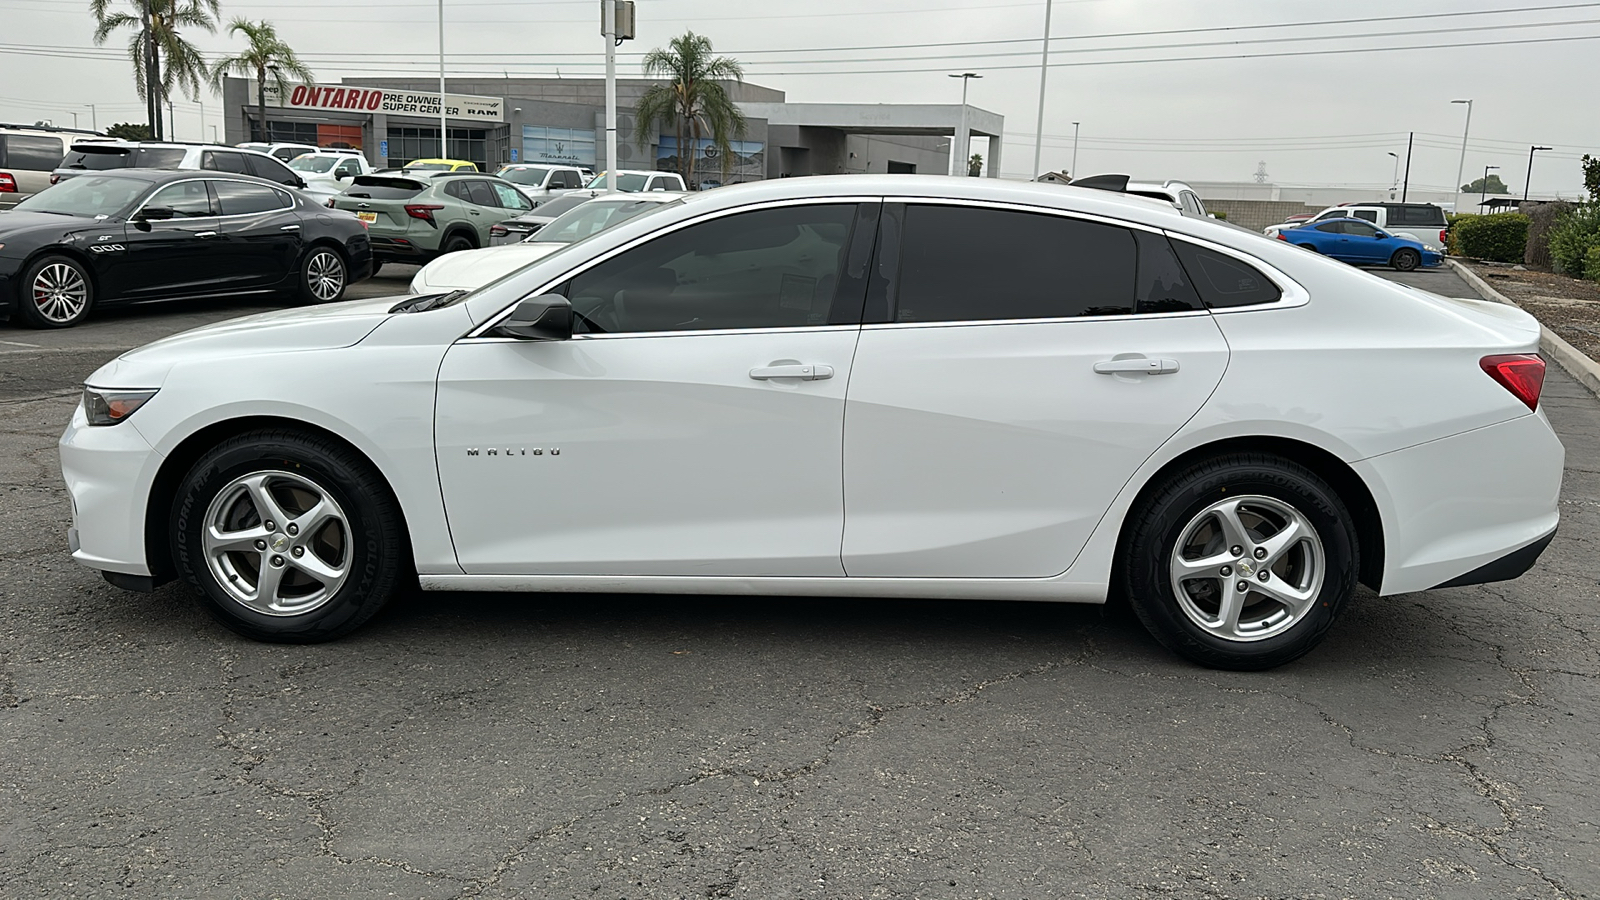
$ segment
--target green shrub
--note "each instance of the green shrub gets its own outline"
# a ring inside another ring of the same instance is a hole
[[[1228,215],[1225,211],[1217,210],[1211,213],[1219,220],[1227,221]]]
[[[1525,265],[1542,269],[1549,269],[1552,265],[1550,250],[1550,234],[1552,229],[1568,214],[1575,208],[1573,203],[1558,201],[1533,205],[1528,212],[1530,223],[1527,246],[1523,261]]]
[[[1550,254],[1554,271],[1574,277],[1583,277],[1585,273],[1585,263],[1590,250],[1600,245],[1600,202],[1593,202],[1577,207],[1565,216],[1551,229],[1549,237]]]
[[[1584,277],[1600,283],[1600,244],[1589,248],[1585,258]]]
[[[1525,253],[1529,223],[1528,217],[1519,213],[1499,213],[1487,215],[1462,216],[1451,230],[1452,238],[1461,255],[1473,258],[1505,262],[1521,262]]]

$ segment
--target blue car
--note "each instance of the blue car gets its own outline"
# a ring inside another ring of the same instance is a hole
[[[1399,271],[1412,271],[1420,266],[1431,267],[1440,265],[1443,260],[1442,254],[1428,249],[1420,242],[1410,237],[1391,234],[1362,219],[1352,218],[1323,219],[1313,224],[1280,231],[1277,236],[1282,240],[1354,265],[1388,265]]]

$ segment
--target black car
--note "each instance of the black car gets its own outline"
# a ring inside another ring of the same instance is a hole
[[[348,285],[370,276],[373,256],[365,225],[352,215],[326,208],[296,191],[252,176],[213,172],[123,169],[112,172],[85,174],[48,188],[0,215],[0,309],[9,309],[13,322],[41,328],[77,325],[97,306],[194,297],[275,293],[309,304],[339,301]]]

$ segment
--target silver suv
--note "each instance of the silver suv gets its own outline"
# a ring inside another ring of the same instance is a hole
[[[1125,189],[1126,193],[1165,201],[1171,204],[1186,216],[1197,218],[1209,217],[1196,191],[1182,181],[1169,180],[1159,184],[1153,183],[1129,182]]]
[[[0,209],[9,208],[51,185],[51,172],[59,166],[70,142],[94,136],[95,132],[40,126],[0,125]]]
[[[169,142],[109,140],[75,141],[50,177],[50,183],[54,184],[87,172],[126,168],[208,170],[257,176],[285,186],[303,188],[306,182],[282,162],[264,153],[220,145]]]

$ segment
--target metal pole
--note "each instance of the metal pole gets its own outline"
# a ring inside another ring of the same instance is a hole
[[[1394,194],[1398,186],[1399,176],[1399,166],[1400,160],[1399,155],[1393,152],[1386,153],[1394,158],[1394,170],[1392,175],[1390,193],[1390,199],[1394,200]]]
[[[1547,146],[1535,145],[1530,147],[1529,163],[1525,183],[1525,188],[1523,200],[1525,203],[1529,198],[1529,191],[1531,187],[1531,173],[1533,162],[1534,152],[1542,150],[1549,150],[1553,148]]]
[[[76,130],[78,127],[78,114],[74,111],[70,113],[72,115],[74,124],[73,127]],[[1530,167],[1531,165],[1531,154],[1530,156]]]
[[[97,118],[97,114],[94,104],[87,104],[91,111],[91,116],[92,128],[94,131],[98,131]]]
[[[1491,170],[1498,170],[1500,166],[1485,166],[1484,175],[1480,185],[1480,212],[1483,212],[1484,202],[1486,198],[1487,178]]]
[[[1414,131],[1408,134],[1408,147],[1406,156],[1405,175],[1405,179],[1402,186],[1401,200],[1403,202],[1408,198],[1409,174],[1411,166],[1412,152],[1414,137]]]
[[[1470,132],[1470,123],[1473,102],[1470,98],[1465,100],[1452,100],[1451,104],[1462,103],[1466,104],[1467,110],[1466,119],[1464,127],[1461,152],[1458,164],[1458,172],[1455,183],[1457,187],[1453,189],[1457,207],[1462,196],[1461,192],[1462,178],[1464,170],[1464,162],[1467,148],[1468,136]],[[1456,213],[1462,212],[1457,208]]]
[[[1075,177],[1078,171],[1077,167],[1078,155],[1078,139],[1080,122],[1073,122],[1074,132],[1071,168],[1069,172],[1069,177]]]
[[[606,118],[606,163],[607,167],[606,190],[608,194],[616,192],[618,183],[617,108],[617,94],[615,64],[616,5],[615,0],[602,0],[602,31],[605,41],[606,80],[605,84]],[[678,150],[681,158],[686,149],[680,146]]]
[[[1053,0],[1046,0],[1041,63],[1034,161],[1033,166],[1033,176],[1036,180],[1041,173],[1042,142],[1045,110],[1046,88],[1051,16]]]
[[[449,159],[447,136],[447,121],[445,97],[446,86],[445,77],[444,22],[444,0],[438,0],[438,59],[440,106],[439,115],[440,129],[440,159]]]
[[[200,113],[201,134],[200,139],[203,143],[206,127],[204,105],[203,101],[196,101],[199,107]]]
[[[955,170],[952,175],[965,175],[967,170],[969,153],[967,132],[968,124],[967,104],[968,88],[970,79],[962,77],[962,96],[959,120],[960,154],[959,158],[955,160]]]

